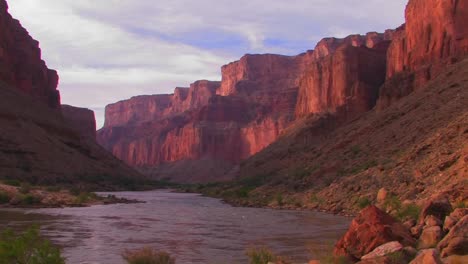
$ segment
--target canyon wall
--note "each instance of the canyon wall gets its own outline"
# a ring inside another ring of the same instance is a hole
[[[42,102],[53,108],[60,108],[60,95],[57,89],[59,78],[55,70],[48,69],[45,63],[41,58],[41,51],[39,47],[39,42],[33,39],[29,34],[26,29],[22,27],[19,21],[13,18],[8,12],[8,6],[5,0],[0,0],[0,80],[16,88],[24,93],[32,96],[38,99]]]
[[[11,179],[37,184],[52,185],[57,184],[78,187],[88,186],[102,190],[128,188],[139,184],[144,178],[134,170],[117,159],[102,147],[95,142],[95,124],[94,113],[90,110],[60,105],[60,97],[57,88],[59,78],[56,71],[48,69],[45,62],[41,58],[41,52],[38,41],[34,40],[22,26],[18,20],[13,19],[9,13],[7,4],[4,0],[0,0],[0,180]]]
[[[422,86],[430,80],[435,78],[446,66],[453,63],[468,54],[468,7],[468,1],[450,0],[410,0],[406,8],[406,24],[398,28],[388,52],[386,79],[387,83],[382,87],[378,108],[383,109],[398,99],[407,95]]]
[[[392,30],[384,34],[370,33],[364,36],[353,35],[343,39],[330,38],[322,40],[314,50],[295,56],[286,56],[270,54],[258,55],[245,55],[239,60],[221,67],[222,82],[197,81],[188,88],[176,88],[172,95],[139,96],[107,106],[105,127],[98,132],[98,142],[127,164],[142,169],[148,174],[157,177],[151,168],[184,161],[211,160],[210,164],[216,163],[236,165],[242,160],[256,154],[275,141],[291,123],[299,117],[344,109],[345,113],[361,113],[370,109],[375,103],[379,87],[385,79],[385,55],[389,40],[393,34]],[[199,180],[204,177],[189,177]],[[329,100],[322,104],[319,100]]]
[[[96,124],[95,115],[93,111],[89,109],[76,107],[67,105],[62,105],[61,108],[62,114],[63,116],[70,126],[72,128],[82,137],[87,137],[92,139],[96,139]]]
[[[109,106],[106,110],[106,125],[98,134],[98,141],[118,157],[130,165],[145,169],[145,173],[151,174],[151,168],[182,161],[219,160],[235,165],[261,151],[277,140],[295,120],[331,115],[341,122],[350,120],[374,108],[383,109],[400,98],[407,95],[437,75],[445,66],[458,60],[466,55],[468,49],[466,17],[467,1],[411,0],[406,9],[406,24],[394,30],[388,30],[384,33],[371,32],[365,35],[352,35],[345,38],[325,38],[316,45],[315,49],[296,56],[285,56],[269,54],[259,55],[245,55],[240,60],[221,67],[222,82],[199,81],[188,88],[176,88],[174,95],[159,95],[138,97]]]

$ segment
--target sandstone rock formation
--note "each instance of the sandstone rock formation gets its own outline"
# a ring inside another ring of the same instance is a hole
[[[345,113],[361,113],[368,110],[375,104],[378,88],[385,78],[385,51],[391,34],[370,33],[366,36],[354,35],[344,39],[326,39],[319,43],[315,51],[311,51],[295,56],[286,56],[269,54],[261,55],[246,55],[239,60],[222,67],[222,82],[197,81],[188,88],[176,88],[173,95],[138,96],[106,107],[106,120],[104,128],[98,132],[98,141],[115,155],[130,165],[140,168],[150,175],[160,174],[151,168],[174,162],[184,164],[189,160],[211,160],[215,163],[222,163],[224,168],[238,164],[241,160],[254,155],[275,141],[297,116],[337,111],[338,108],[343,108]],[[323,79],[331,79],[325,76],[335,76],[335,81],[309,82],[308,75],[316,74],[319,68],[323,68]],[[328,102],[315,107],[314,93],[321,93]],[[301,92],[300,101],[297,94]]]
[[[464,1],[426,0],[410,0],[406,9],[406,24],[398,29],[388,51],[387,78],[388,83],[381,90],[382,95],[379,101],[379,108],[382,109],[402,97],[417,89],[438,75],[446,65],[456,61],[468,54],[468,23],[466,19],[468,12],[468,3]]]
[[[57,88],[59,77],[55,70],[48,69],[45,63],[41,58],[41,51],[39,47],[39,42],[33,39],[21,25],[19,21],[13,18],[8,12],[8,6],[5,0],[0,0],[0,80],[22,91],[22,92],[35,97],[49,106],[53,108],[60,108],[60,96]]]
[[[84,108],[75,107],[67,105],[61,105],[61,111],[63,116],[70,126],[76,131],[77,131],[80,136],[87,137],[94,139],[96,138],[96,122],[94,112],[91,110]]]
[[[398,222],[392,217],[374,206],[370,206],[360,212],[360,213],[352,222],[348,231],[336,245],[334,252],[337,255],[349,257],[351,259],[358,260],[378,247],[387,243],[395,241],[398,241],[405,246],[414,245],[415,241],[404,226]]]

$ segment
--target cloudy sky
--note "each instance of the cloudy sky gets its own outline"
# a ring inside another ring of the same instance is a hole
[[[220,80],[220,67],[246,53],[276,53],[294,55],[313,48],[320,39],[328,36],[343,37],[351,34],[395,28],[404,22],[404,8],[407,0],[259,0],[74,0],[9,0],[10,13],[21,21],[33,37],[40,41],[44,57],[49,67],[59,70],[62,103],[94,109],[99,127],[103,125],[105,105],[137,95],[146,94],[171,93],[176,86],[186,86],[198,79]]]

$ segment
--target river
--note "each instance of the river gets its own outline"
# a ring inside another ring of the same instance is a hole
[[[117,196],[143,201],[147,203],[103,205],[81,208],[45,209],[13,209],[0,211],[0,229],[8,226],[15,229],[23,229],[33,224],[39,224],[44,235],[63,248],[63,253],[69,264],[120,264],[125,263],[120,255],[123,250],[150,246],[159,250],[164,250],[176,257],[176,263],[247,263],[245,252],[247,248],[254,246],[266,246],[279,255],[287,256],[296,263],[303,263],[329,248],[346,230],[350,222],[350,218],[307,211],[294,211],[233,207],[219,200],[194,194],[173,193],[168,191],[151,191],[147,192],[127,192],[111,193]]]

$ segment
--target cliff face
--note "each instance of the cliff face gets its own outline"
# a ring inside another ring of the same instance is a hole
[[[56,88],[58,84],[58,76],[56,72],[47,68],[45,63],[41,58],[41,53],[38,42],[30,37],[28,33],[7,11],[7,5],[4,0],[0,0],[0,179],[15,179],[40,184],[71,184],[90,185],[101,190],[110,189],[117,186],[127,188],[129,184],[136,184],[143,179],[138,173],[118,160],[95,142],[95,123],[93,111],[65,106],[61,110],[59,94]]]
[[[370,33],[365,36],[354,35],[344,39],[325,39],[318,44],[316,50],[294,56],[285,56],[269,54],[261,55],[246,55],[239,60],[222,67],[222,82],[197,81],[188,88],[177,88],[172,95],[141,96],[110,105],[106,109],[106,126],[98,132],[98,142],[128,164],[144,170],[147,174],[154,175],[152,168],[165,164],[191,160],[205,160],[222,161],[223,168],[227,163],[233,165],[257,153],[275,141],[297,116],[334,111],[340,108],[346,108],[344,112],[361,112],[369,110],[375,103],[379,86],[385,79],[385,54],[392,31],[385,34]],[[204,177],[191,177],[199,180]]]
[[[8,7],[5,0],[0,0],[0,79],[6,83],[29,95],[35,97],[52,108],[60,108],[60,96],[57,87],[59,78],[56,71],[48,69],[45,63],[41,58],[41,51],[39,47],[39,42],[33,39],[21,25],[19,21],[13,18],[8,12]]]
[[[248,55],[222,68],[222,82],[197,81],[188,88],[176,88],[173,95],[158,95],[137,97],[111,105],[106,108],[106,122],[104,128],[98,132],[98,141],[115,155],[129,164],[140,168],[157,166],[162,164],[190,160],[208,159],[222,161],[223,165],[227,163],[235,164],[257,152],[274,141],[293,119],[298,89],[299,79],[305,66],[305,60],[311,55],[303,54],[298,56],[262,55]]]
[[[357,114],[365,112],[373,108],[378,96],[378,89],[385,82],[386,59],[386,48],[389,42],[378,42],[374,40],[368,44],[371,48],[364,46],[364,39],[349,38],[354,41],[361,40],[358,43],[348,44],[346,40],[341,40],[338,47],[335,39],[331,44],[320,42],[317,49],[320,55],[310,64],[301,81],[300,86],[296,109],[296,116],[304,116],[308,114],[325,113],[323,112],[335,113],[341,108],[345,108],[344,112],[348,114],[352,113]],[[333,52],[328,48],[333,43]],[[382,34],[380,40],[383,41],[383,36]]]
[[[187,88],[176,88],[173,95],[138,97],[109,106],[106,112],[106,126],[97,134],[100,143],[130,165],[142,168],[150,175],[155,175],[153,168],[164,165],[199,160],[223,161],[223,169],[226,164],[238,165],[240,161],[258,153],[275,141],[294,121],[306,119],[318,126],[335,127],[374,108],[376,104],[382,109],[421,86],[441,72],[445,66],[462,58],[468,53],[467,29],[466,20],[468,5],[466,1],[422,0],[410,0],[406,10],[406,24],[395,30],[388,30],[382,34],[373,32],[363,35],[352,35],[343,39],[325,38],[318,43],[314,50],[295,56],[267,55],[246,55],[239,60],[222,67],[222,82],[199,81]],[[182,172],[171,166],[172,171]],[[161,173],[168,177],[173,177],[167,173]]]
[[[61,105],[62,114],[68,123],[79,135],[83,137],[87,137],[91,139],[96,139],[96,123],[95,116],[93,111],[89,109],[76,107],[67,105]]]
[[[381,90],[382,95],[379,101],[379,108],[383,109],[393,102],[417,89],[435,77],[449,64],[453,63],[468,54],[468,23],[466,18],[468,14],[468,2],[464,1],[428,0],[410,0],[406,9],[406,24],[398,29],[388,51],[387,76],[388,83]]]

